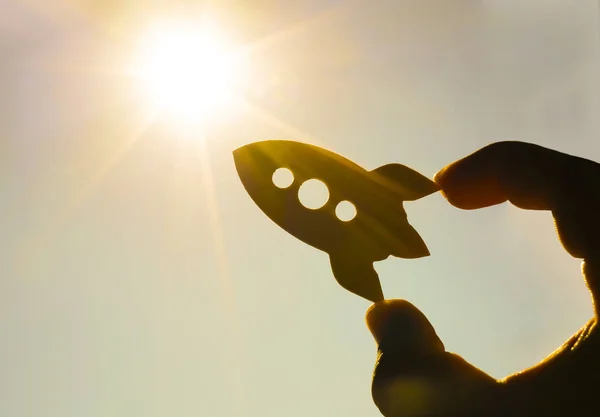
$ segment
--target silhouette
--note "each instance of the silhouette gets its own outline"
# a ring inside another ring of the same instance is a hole
[[[240,179],[250,196],[266,215],[286,231],[302,241],[329,254],[333,274],[339,284],[349,291],[374,302],[383,300],[383,292],[373,262],[385,259],[391,255],[403,258],[418,258],[430,255],[425,243],[408,221],[402,202],[415,200],[440,190],[435,183],[412,169],[399,164],[390,164],[368,171],[340,155],[313,145],[293,141],[274,140],[253,143],[234,150],[234,160]],[[319,179],[327,185],[330,196],[323,208],[312,210],[302,206],[298,196],[300,185],[311,179]],[[336,217],[336,206],[342,202],[351,202],[356,208],[356,215],[352,220],[342,221]],[[288,168],[293,174],[293,182],[285,188],[274,185],[273,174],[280,168]]]
[[[595,316],[557,350],[537,365],[498,381],[444,348],[432,325],[416,307],[404,300],[389,300],[376,303],[367,311],[367,324],[379,346],[372,384],[373,400],[385,417],[600,417],[600,335],[597,324],[600,289],[600,164],[531,144],[519,142],[502,142],[490,145],[446,167],[436,175],[435,180],[450,204],[462,209],[479,209],[508,201],[520,208],[552,211],[561,243],[568,253],[583,260],[583,274],[594,301]],[[473,329],[473,343],[477,341],[477,329]]]

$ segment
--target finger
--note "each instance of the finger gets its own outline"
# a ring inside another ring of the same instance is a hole
[[[471,415],[466,412],[475,408],[485,408],[484,399],[493,398],[492,394],[501,387],[496,380],[465,361],[459,356],[446,351],[430,322],[416,307],[404,300],[387,300],[375,304],[368,310],[366,318],[368,326],[378,344],[378,358],[373,376],[372,391],[373,400],[384,416],[389,417],[428,416]]]
[[[523,209],[552,210],[561,243],[572,256],[594,263],[600,250],[600,164],[535,145],[521,142],[500,142],[485,147],[466,157],[445,167],[434,178],[450,203],[462,209],[475,209],[493,205],[508,201]]]
[[[592,293],[596,308],[600,303],[600,164],[535,145],[521,142],[499,142],[485,147],[468,156],[445,167],[435,176],[435,180],[450,203],[462,209],[476,209],[509,201],[520,208],[552,211],[560,241],[570,255],[584,260],[583,270],[588,287]]]
[[[506,414],[509,415],[550,416],[600,416],[600,403],[597,397],[597,388],[600,384],[600,334],[597,330],[596,320],[592,319],[559,348],[537,365],[507,377],[503,382],[507,397],[521,412]]]
[[[462,209],[475,209],[493,205],[508,201],[523,209],[554,210],[569,204],[571,200],[589,199],[599,201],[596,191],[600,185],[600,165],[594,162],[562,153],[532,144],[520,142],[498,142],[485,147],[466,157],[449,165],[436,174],[435,179],[450,203]]]
[[[445,347],[437,335],[434,328],[424,314],[408,301],[397,299],[386,300],[373,304],[366,313],[367,326],[379,347],[383,346],[392,348],[396,351],[412,351],[445,352]]]

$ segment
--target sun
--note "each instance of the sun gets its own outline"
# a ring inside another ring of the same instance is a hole
[[[242,80],[243,65],[240,61],[240,54],[227,42],[222,34],[213,29],[199,25],[181,22],[176,24],[163,25],[149,31],[141,43],[136,68],[136,76],[140,82],[144,98],[151,107],[180,125],[201,124],[222,116],[226,109],[234,103],[236,91]]]

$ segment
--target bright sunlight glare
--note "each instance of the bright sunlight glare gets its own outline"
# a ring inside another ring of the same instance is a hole
[[[168,116],[179,124],[202,124],[221,116],[235,100],[235,90],[241,82],[241,64],[234,51],[216,31],[183,24],[159,28],[150,32],[142,44],[136,72],[151,107]]]

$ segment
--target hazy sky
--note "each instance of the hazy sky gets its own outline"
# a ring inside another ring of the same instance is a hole
[[[332,278],[327,255],[296,240],[267,219],[245,193],[234,168],[230,151],[249,142],[275,138],[297,139],[325,146],[370,169],[391,162],[404,163],[427,175],[490,142],[507,139],[530,141],[600,161],[598,80],[600,43],[599,5],[593,0],[373,1],[227,0],[204,8],[239,45],[254,44],[248,63],[252,88],[245,92],[262,114],[237,109],[205,132],[206,146],[159,120],[148,125],[130,79],[117,72],[132,54],[132,41],[145,26],[173,12],[189,16],[203,7],[189,2],[175,11],[168,1],[0,0],[0,205],[4,214],[0,220],[0,415],[8,417],[178,416],[234,417],[379,416],[369,394],[376,347],[363,323],[368,302],[343,290]],[[557,241],[549,213],[527,212],[505,205],[471,213],[450,207],[439,194],[405,205],[410,220],[430,247],[433,256],[418,260],[389,259],[376,265],[387,297],[406,298],[426,313],[448,347],[498,378],[542,360],[593,314],[577,261],[565,254]]]

